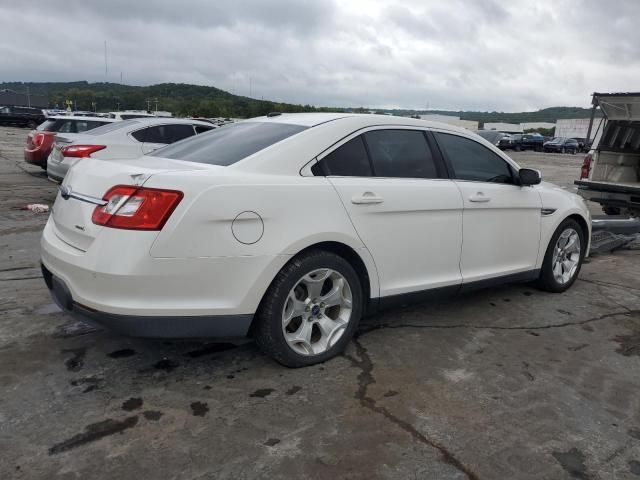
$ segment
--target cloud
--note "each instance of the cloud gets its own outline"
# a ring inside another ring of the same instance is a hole
[[[115,0],[97,2],[49,0],[0,4],[0,81],[59,81],[85,79],[91,81],[119,81],[121,72],[125,83],[140,85],[164,82],[180,82],[210,85],[244,95],[314,105],[498,110],[513,111],[560,105],[588,105],[592,91],[637,91],[640,74],[640,30],[636,26],[640,13],[640,2],[619,0],[599,1],[546,0],[509,2],[464,0],[436,1],[413,0],[389,1],[235,0],[197,0],[138,2]],[[107,40],[109,72],[105,77],[103,41]]]

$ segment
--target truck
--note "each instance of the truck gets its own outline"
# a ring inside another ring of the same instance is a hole
[[[590,201],[598,203],[602,206],[604,213],[610,215],[625,215],[631,217],[640,217],[640,92],[634,93],[594,93],[592,97],[592,111],[586,139],[587,145],[591,140],[592,132],[594,139],[581,167],[580,178],[574,182],[578,189],[578,194]],[[594,130],[594,121],[598,108],[603,114]]]

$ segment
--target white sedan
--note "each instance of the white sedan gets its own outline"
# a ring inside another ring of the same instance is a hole
[[[542,289],[562,293],[574,283],[589,247],[591,220],[582,198],[541,180],[539,171],[522,169],[499,149],[472,133],[452,126],[399,117],[341,114],[275,114],[234,124],[172,145],[135,160],[81,162],[68,172],[42,236],[42,261],[44,277],[56,302],[67,311],[125,334],[150,337],[223,337],[253,335],[265,352],[286,366],[305,366],[328,359],[344,349],[362,317],[384,307],[508,281],[536,281]]]
[[[50,180],[60,183],[69,169],[82,158],[111,159],[136,158],[143,154],[149,153],[168,144],[217,128],[208,122],[170,118],[145,117],[119,121],[73,136],[58,135],[50,155],[47,160],[47,173]]]

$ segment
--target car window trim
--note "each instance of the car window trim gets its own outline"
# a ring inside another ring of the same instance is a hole
[[[511,163],[486,146],[472,138],[450,131],[444,131],[434,130],[433,133],[434,140],[438,146],[438,148],[447,167],[451,179],[457,181],[479,183],[493,185],[520,186],[516,167]],[[510,172],[513,183],[509,184],[494,182],[490,182],[479,180],[472,180],[456,178],[455,171],[446,151],[439,142],[435,133],[438,133],[452,135],[472,141],[476,142],[477,144],[486,149],[502,160],[507,166]]]

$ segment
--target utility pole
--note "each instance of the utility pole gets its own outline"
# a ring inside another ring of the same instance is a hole
[[[27,93],[28,107],[31,107],[30,96],[30,87],[28,86],[25,88],[27,89]]]
[[[152,110],[150,108],[151,100],[149,99],[146,100],[147,104],[147,111],[148,113]]]
[[[108,78],[108,70],[107,51],[107,42],[105,39],[104,44],[104,50],[105,68],[105,79]]]
[[[158,99],[156,98],[154,98],[155,107],[155,111],[157,114],[158,108]]]
[[[120,84],[123,84],[123,73],[121,70],[120,75]]]

